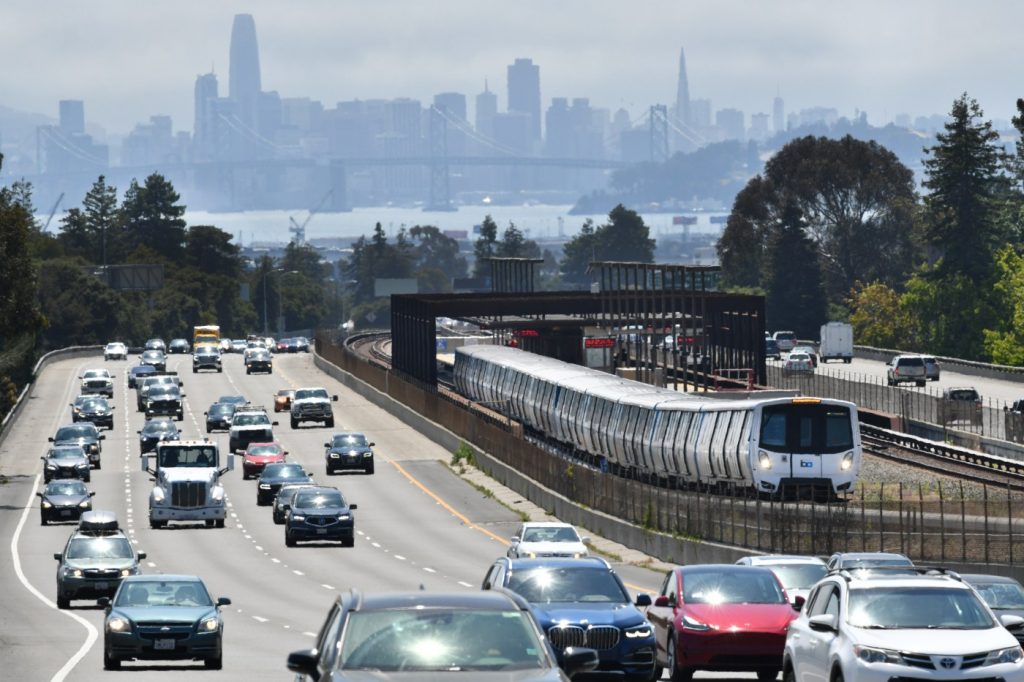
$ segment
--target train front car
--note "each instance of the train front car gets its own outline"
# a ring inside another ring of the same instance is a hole
[[[809,493],[816,497],[836,495],[851,490],[859,475],[862,453],[857,410],[853,402],[805,397],[762,401],[755,409],[755,423],[759,427],[751,433],[751,469],[755,488],[759,491],[788,497],[794,495],[806,497]]]

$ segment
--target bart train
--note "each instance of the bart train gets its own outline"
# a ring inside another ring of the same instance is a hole
[[[456,349],[453,376],[457,390],[473,401],[482,403],[557,441],[607,461],[618,470],[637,471],[690,483],[729,484],[771,494],[808,489],[836,494],[851,489],[860,471],[862,450],[856,406],[850,402],[809,397],[768,397],[684,393],[660,388],[508,347],[477,344]]]

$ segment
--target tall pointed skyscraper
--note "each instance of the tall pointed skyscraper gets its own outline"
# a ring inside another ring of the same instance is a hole
[[[685,55],[684,49],[682,47],[680,51],[675,114],[677,119],[684,125],[688,127],[692,126],[692,121]]]
[[[251,129],[255,130],[257,126],[261,84],[258,46],[254,20],[251,14],[239,14],[234,17],[231,37],[229,75],[229,97],[235,102],[235,113],[242,122]]]

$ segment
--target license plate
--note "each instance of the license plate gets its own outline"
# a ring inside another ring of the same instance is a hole
[[[95,589],[100,590],[105,590],[109,589],[109,583],[107,582],[97,582],[95,585]]]
[[[317,530],[317,534],[320,535],[326,535],[327,531],[326,529],[322,528],[318,528]]]
[[[815,462],[811,461],[801,461],[800,466],[803,468],[813,468]]]
[[[162,638],[164,639],[156,639],[154,642],[154,650],[173,650],[175,647],[175,639]]]
[[[60,512],[60,516],[65,517],[70,517],[71,515],[71,510],[61,510]]]

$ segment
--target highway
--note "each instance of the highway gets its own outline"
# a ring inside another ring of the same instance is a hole
[[[0,566],[4,605],[0,618],[0,661],[5,679],[51,680],[93,680],[119,674],[102,670],[102,611],[89,601],[76,601],[68,612],[55,608],[55,552],[60,552],[74,524],[40,526],[37,497],[47,437],[71,418],[68,405],[79,390],[77,376],[85,369],[107,365],[115,374],[115,429],[104,432],[102,470],[94,471],[90,489],[97,491],[94,508],[114,510],[138,548],[149,553],[142,565],[146,573],[193,573],[203,577],[213,596],[228,596],[234,602],[225,608],[224,671],[205,671],[200,662],[125,663],[134,676],[167,679],[168,671],[188,671],[189,679],[292,679],[284,664],[288,652],[310,646],[334,595],[353,586],[367,592],[407,590],[476,590],[492,560],[503,553],[519,517],[462,481],[446,468],[450,454],[317,370],[308,354],[275,357],[275,374],[246,376],[240,355],[224,356],[225,373],[191,374],[191,356],[170,355],[168,369],[180,372],[187,404],[181,427],[186,438],[205,436],[203,411],[222,394],[241,394],[272,409],[272,394],[281,387],[324,386],[340,396],[335,408],[338,430],[361,430],[376,443],[376,475],[324,475],[323,444],[331,430],[313,424],[290,430],[286,412],[274,417],[282,424],[274,431],[293,461],[301,462],[321,482],[338,486],[357,505],[355,548],[303,545],[287,550],[281,526],[273,525],[269,508],[255,505],[255,481],[242,481],[239,458],[225,482],[231,511],[224,530],[173,523],[169,529],[150,530],[147,517],[149,475],[141,470],[136,432],[144,421],[123,378],[134,361],[104,363],[101,357],[59,361],[44,369],[0,453],[0,531],[5,541]],[[663,576],[637,566],[616,566],[631,589],[656,592]],[[698,673],[697,678],[749,679],[753,676]],[[227,433],[213,435],[226,450]]]

